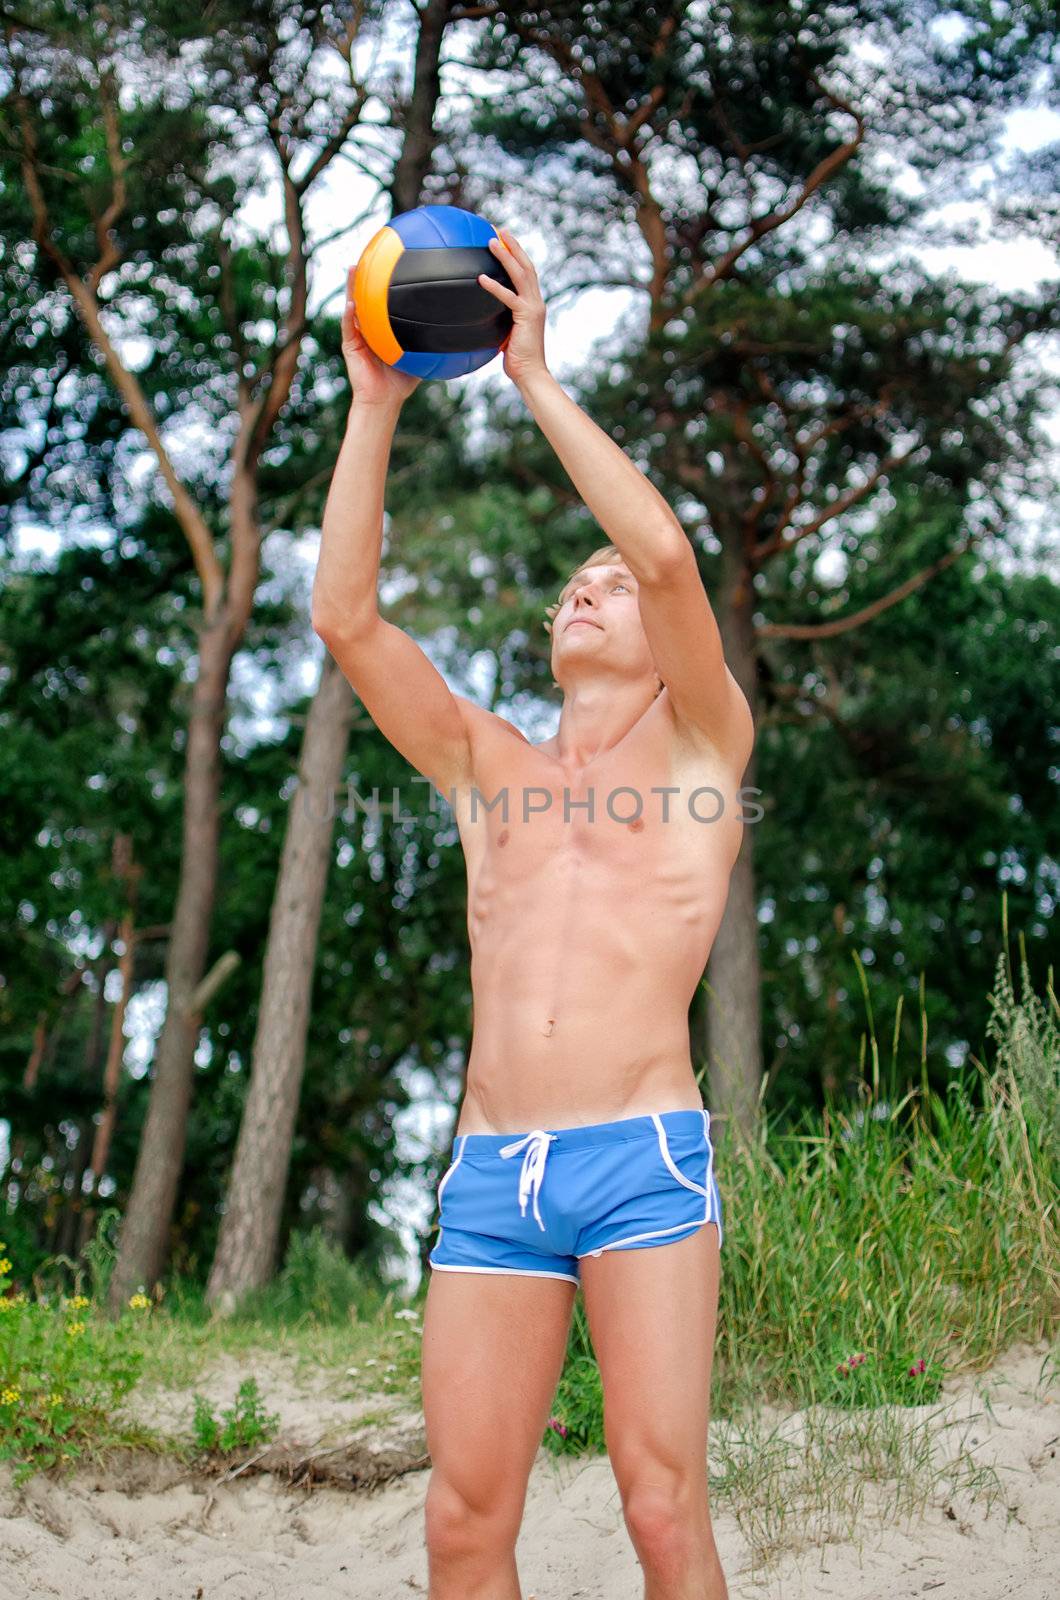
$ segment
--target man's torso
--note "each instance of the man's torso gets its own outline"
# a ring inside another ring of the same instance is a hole
[[[503,720],[486,712],[471,714],[474,787],[450,795],[466,858],[474,1037],[457,1134],[568,1126],[702,1104],[689,1056],[688,1011],[724,910],[732,867],[743,839],[739,787],[743,774],[704,738],[677,724],[665,690],[617,745],[579,769],[566,767],[545,747],[532,746]]]

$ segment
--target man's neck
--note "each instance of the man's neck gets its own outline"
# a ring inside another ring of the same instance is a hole
[[[558,732],[546,745],[547,751],[566,765],[579,768],[617,745],[644,713],[655,697],[649,686],[638,684],[618,687],[598,680],[578,686],[564,696]]]

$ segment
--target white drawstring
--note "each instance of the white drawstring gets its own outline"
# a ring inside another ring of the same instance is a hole
[[[504,1159],[514,1155],[525,1146],[529,1146],[523,1161],[519,1183],[519,1198],[521,1215],[525,1216],[527,1196],[532,1192],[535,1215],[543,1232],[544,1226],[538,1207],[537,1199],[543,1178],[546,1160],[551,1140],[557,1136],[539,1129],[501,1148],[499,1153]]]

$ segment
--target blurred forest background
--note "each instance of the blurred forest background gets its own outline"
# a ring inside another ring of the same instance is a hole
[[[1044,973],[1058,887],[1056,678],[1060,140],[1057,6],[994,0],[520,5],[372,0],[354,5],[25,2],[6,9],[0,52],[0,542],[4,602],[0,614],[0,1223],[23,1260],[81,1252],[106,1206],[122,1215],[113,1303],[175,1271],[201,1277],[221,1310],[272,1275],[294,1236],[318,1225],[371,1272],[417,1281],[471,1032],[464,869],[455,826],[373,727],[310,629],[308,596],[321,514],[350,399],[338,345],[345,270],[389,215],[424,203],[461,205],[511,229],[534,257],[550,309],[547,354],[564,384],[661,489],[685,525],[759,729],[752,773],[764,815],[748,832],[721,934],[689,1021],[705,1103],[741,1127],[849,1101],[871,1073],[894,1095],[925,1079],[938,1091],[983,1044],[1005,896],[1036,976]],[[558,717],[543,612],[574,563],[603,539],[497,362],[465,381],[422,384],[403,410],[390,464],[381,602],[459,688],[543,738]],[[962,249],[992,240],[1041,264],[1036,283],[1014,290],[959,272]],[[350,798],[398,788],[403,812],[373,814]]]

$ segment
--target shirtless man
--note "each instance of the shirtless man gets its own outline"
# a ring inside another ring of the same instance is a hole
[[[754,742],[750,708],[725,663],[719,631],[683,528],[645,476],[563,391],[545,366],[545,308],[532,261],[505,231],[512,291],[484,276],[478,281],[514,312],[504,366],[610,543],[580,564],[551,608],[552,672],[564,698],[557,733],[535,746],[508,722],[452,691],[416,643],[376,610],[385,478],[399,408],[419,380],[385,366],[370,352],[347,302],[342,346],[355,396],[326,506],[312,621],[382,733],[452,804],[466,858],[474,1034],[452,1160],[437,1189],[440,1215],[422,1333],[422,1395],[432,1467],[425,1512],[430,1600],[521,1600],[515,1553],[530,1472],[560,1379],[579,1281],[602,1379],[607,1447],[649,1600],[728,1600],[708,1506],[707,1435],[723,1222],[708,1125],[690,1056],[688,1011],[722,916],[743,832],[738,790]]]

